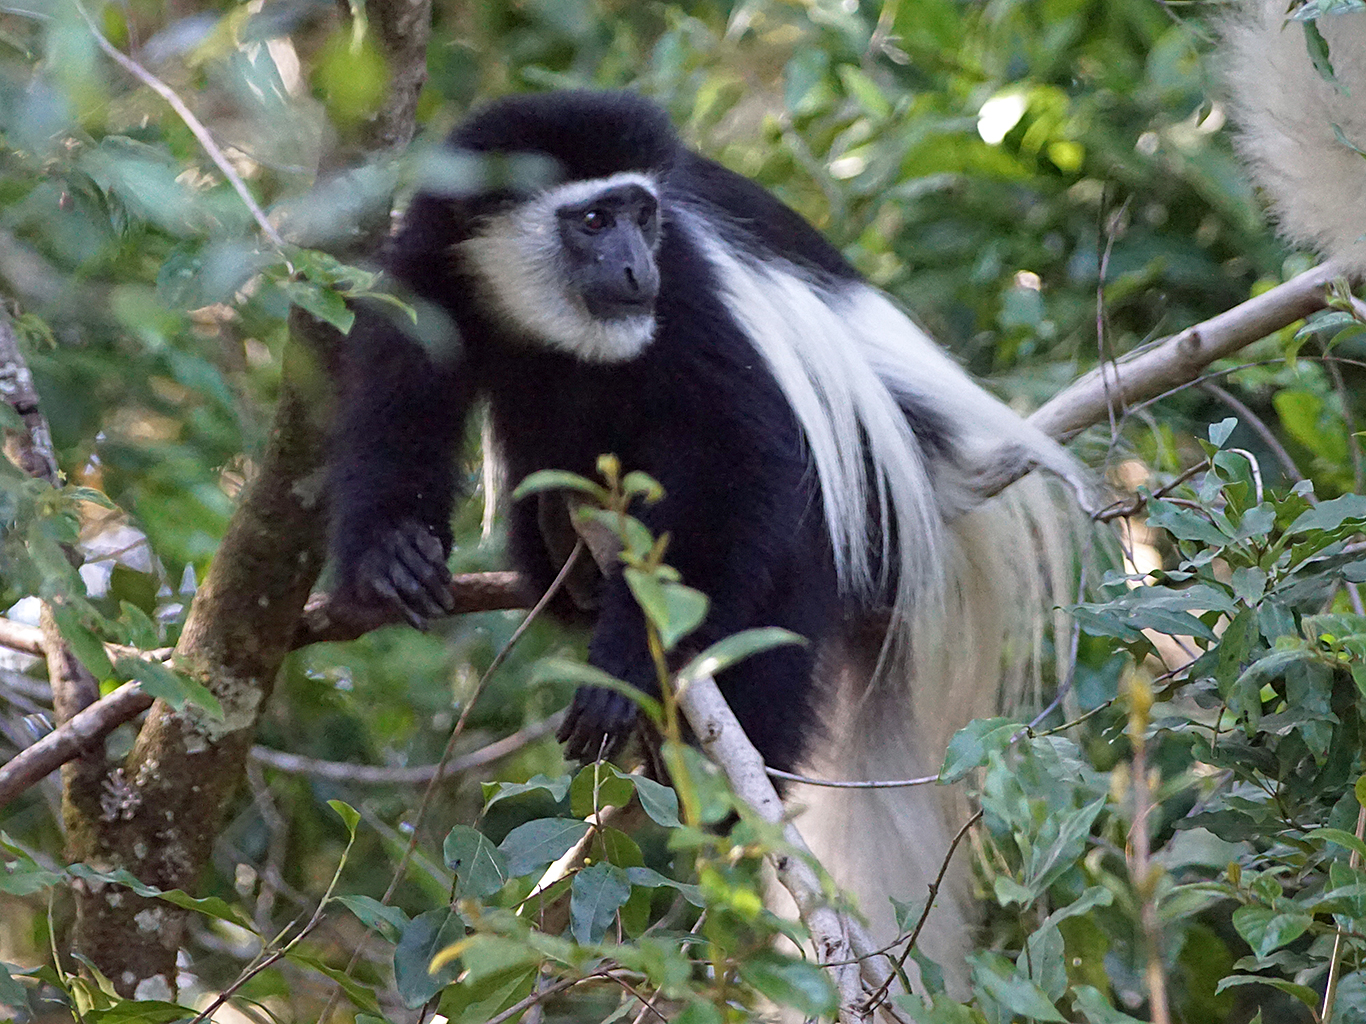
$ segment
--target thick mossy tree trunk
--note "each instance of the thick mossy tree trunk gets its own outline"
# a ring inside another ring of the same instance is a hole
[[[69,857],[108,869],[124,867],[150,886],[193,890],[220,828],[226,806],[240,782],[256,725],[326,552],[322,460],[327,398],[326,376],[295,340],[287,360],[285,383],[268,447],[256,477],[249,483],[205,581],[196,596],[176,653],[174,667],[205,685],[223,705],[221,721],[188,706],[180,713],[161,702],[154,704],[126,761],[108,773],[98,795],[90,793],[91,778],[65,773]],[[184,916],[169,903],[139,898],[122,886],[85,886],[77,894],[77,923],[74,946],[106,974],[124,995],[167,998],[174,992],[175,964]]]
[[[331,388],[325,365],[338,340],[334,332],[295,310],[282,389],[267,450],[246,489],[206,579],[195,598],[176,653],[175,668],[205,685],[223,705],[221,721],[190,707],[180,713],[159,701],[152,707],[129,756],[118,766],[77,764],[63,774],[69,858],[105,869],[126,869],[150,885],[193,892],[241,779],[257,723],[297,630],[304,605],[325,557],[324,441]],[[124,887],[84,885],[76,893],[77,925],[73,944],[127,996],[168,998],[175,993],[176,960],[184,924],[183,914],[166,901],[141,899]],[[431,0],[372,0],[367,6],[370,29],[389,62],[392,87],[388,106],[369,124],[363,146],[371,153],[401,149],[412,137],[417,96],[424,80]],[[372,249],[383,238],[383,224],[369,242]]]

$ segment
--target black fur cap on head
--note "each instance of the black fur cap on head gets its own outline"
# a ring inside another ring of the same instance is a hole
[[[452,146],[477,152],[534,153],[550,156],[561,164],[568,180],[583,180],[606,177],[624,171],[663,171],[671,164],[679,144],[667,114],[657,104],[630,92],[569,91],[565,92],[507,96],[480,109],[452,133],[448,141]]]

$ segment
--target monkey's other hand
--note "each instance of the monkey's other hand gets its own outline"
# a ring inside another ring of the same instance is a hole
[[[361,556],[352,585],[348,589],[360,602],[396,613],[415,628],[424,629],[430,619],[454,612],[454,600],[450,591],[451,576],[447,567],[442,543],[428,526],[412,520],[404,522],[380,536],[377,544]]]
[[[638,710],[636,703],[624,694],[605,688],[584,686],[576,690],[565,720],[556,736],[564,743],[566,757],[584,763],[611,758],[621,751],[635,726]]]

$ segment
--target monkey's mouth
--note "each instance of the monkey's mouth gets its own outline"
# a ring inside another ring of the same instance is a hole
[[[630,297],[617,293],[606,295],[589,291],[583,295],[585,305],[589,313],[594,317],[601,320],[635,320],[654,316],[655,301],[653,296]]]

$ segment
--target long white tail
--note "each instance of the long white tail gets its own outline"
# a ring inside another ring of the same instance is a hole
[[[828,779],[875,780],[918,778],[938,772],[950,735],[973,718],[996,714],[1003,703],[1013,703],[1038,676],[1040,640],[1057,605],[1069,602],[1075,585],[1077,521],[1061,488],[1035,473],[977,510],[950,521],[945,535],[945,601],[910,624],[909,639],[884,657],[882,623],[853,624],[843,640],[824,651],[822,667],[831,696],[824,734],[810,758],[806,773]],[[929,785],[892,789],[840,789],[793,785],[787,802],[801,811],[796,823],[813,851],[843,890],[854,896],[878,946],[898,937],[892,899],[911,904],[925,895],[969,811],[960,789]],[[972,946],[974,914],[969,888],[971,849],[966,843],[958,850],[917,946],[941,967],[953,992],[967,987],[965,956]]]

